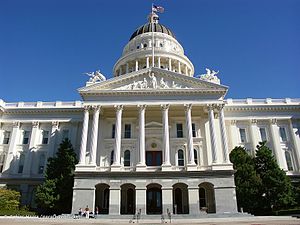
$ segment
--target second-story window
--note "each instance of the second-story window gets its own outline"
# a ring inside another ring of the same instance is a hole
[[[130,166],[130,150],[126,150],[124,153],[124,166]]]
[[[42,144],[48,144],[49,138],[49,131],[43,130],[42,133]]]
[[[112,129],[111,138],[114,139],[115,137],[115,124],[112,124]]]
[[[30,131],[24,131],[23,135],[23,139],[22,144],[28,144],[29,142]]]
[[[196,137],[196,128],[195,123],[192,123],[192,136],[195,137]]]
[[[178,166],[184,166],[184,151],[181,149],[179,149],[178,152]]]
[[[247,142],[246,133],[246,129],[242,128],[239,129],[240,135],[240,139],[241,143],[246,143]]]
[[[125,124],[124,137],[125,138],[131,138],[131,124]]]
[[[110,160],[110,165],[112,165],[114,161],[114,150],[111,151]]]
[[[266,129],[264,128],[259,128],[261,139],[261,141],[267,141]]]
[[[194,160],[195,164],[198,164],[198,152],[195,148],[194,150]]]
[[[176,124],[177,138],[182,138],[183,136],[183,127],[182,123],[178,123]]]
[[[280,127],[279,129],[280,133],[281,141],[285,142],[286,140],[287,142],[287,137],[285,128],[284,127]]]
[[[23,173],[24,164],[25,158],[24,154],[21,154],[19,160],[18,174],[19,173]]]
[[[3,144],[9,144],[10,136],[11,136],[11,132],[9,131],[5,131],[4,133]]]

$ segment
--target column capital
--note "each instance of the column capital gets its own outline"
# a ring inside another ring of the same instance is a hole
[[[144,109],[148,106],[144,104],[142,105],[137,105],[137,106],[141,112],[141,110],[146,110]]]
[[[255,125],[256,125],[258,121],[256,120],[258,119],[251,119],[250,122],[251,126],[252,124]]]
[[[99,111],[101,108],[101,106],[99,105],[93,105],[92,108],[94,111]]]
[[[192,109],[192,104],[184,104],[185,110],[186,113],[187,111]]]
[[[13,128],[19,128],[20,126],[20,121],[14,121],[13,124]]]
[[[163,111],[168,110],[170,105],[168,104],[163,104],[162,103],[161,108]]]
[[[37,128],[39,126],[39,122],[37,121],[33,121],[32,123],[32,127],[35,128]]]
[[[237,121],[238,120],[231,120],[230,124],[231,122],[231,125],[236,125]]]
[[[123,109],[123,105],[114,105],[115,110],[118,111],[122,111]]]
[[[276,118],[272,119],[271,118],[270,122],[272,125],[276,125],[278,121],[277,120]]]
[[[219,103],[221,104],[217,104],[216,103],[215,108],[220,111],[224,109],[225,103]]]
[[[92,105],[85,105],[83,106],[84,110],[85,111],[86,111],[90,110],[91,106]]]
[[[52,121],[52,127],[56,127],[56,129],[59,125],[59,122],[57,121]]]

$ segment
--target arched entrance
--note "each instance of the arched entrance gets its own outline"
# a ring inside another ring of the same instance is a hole
[[[135,214],[135,186],[132,184],[123,184],[121,187],[121,214]]]
[[[146,213],[149,214],[162,214],[162,196],[161,185],[157,184],[151,184],[147,186],[146,207],[147,205]]]
[[[108,214],[109,212],[109,190],[110,186],[106,184],[97,184],[96,187],[96,191],[95,189],[96,194],[95,203],[95,207],[98,207],[98,213],[101,214]]]
[[[189,212],[188,193],[188,189],[186,184],[182,183],[178,183],[174,185],[173,186],[173,213],[176,214],[188,214]]]
[[[214,188],[213,184],[205,182],[206,183],[201,183],[199,186],[199,202],[200,206],[199,206],[201,211],[205,211],[208,213],[214,213],[216,212],[215,199]]]

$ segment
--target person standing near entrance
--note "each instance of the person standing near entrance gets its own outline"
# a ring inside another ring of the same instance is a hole
[[[89,209],[88,204],[85,209],[85,212],[86,218],[89,218]]]

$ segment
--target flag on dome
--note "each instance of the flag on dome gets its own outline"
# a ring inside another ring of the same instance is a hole
[[[154,5],[152,7],[152,11],[155,12],[163,13],[164,12],[164,8],[162,6],[158,6]]]

